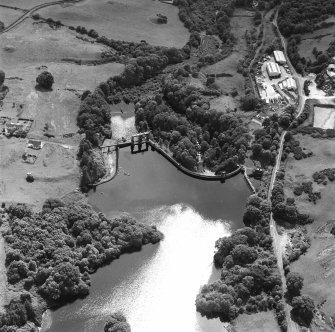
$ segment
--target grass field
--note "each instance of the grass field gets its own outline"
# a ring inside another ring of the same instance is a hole
[[[47,2],[52,2],[55,0],[1,0],[1,4],[4,5],[21,8],[25,9],[29,9],[40,4],[49,3]]]
[[[66,28],[55,30],[51,29],[47,24],[37,24],[32,19],[27,19],[9,33],[3,34],[0,38],[0,67],[4,69],[17,66],[17,64],[30,63],[43,64],[43,62],[58,62],[66,58],[89,60],[95,60],[100,58],[103,46],[85,42],[77,38],[75,33]]]
[[[4,23],[5,27],[9,25],[16,20],[21,16],[25,13],[24,12],[3,7],[0,7],[0,21]],[[2,3],[2,2],[0,3],[1,5]]]
[[[273,312],[269,311],[267,312],[263,312],[250,315],[247,314],[241,315],[237,318],[235,327],[237,332],[249,332],[253,331],[262,332],[280,332],[280,329],[274,316]]]
[[[39,11],[42,16],[46,18],[51,17],[56,20],[59,20],[65,24],[75,26],[83,26],[88,29],[95,29],[99,34],[110,38],[138,42],[145,39],[149,44],[158,45],[180,47],[184,46],[188,40],[189,36],[188,30],[184,27],[178,16],[178,8],[172,5],[164,4],[159,1],[147,0],[86,0],[72,6],[66,7],[55,6],[46,8]],[[168,23],[160,25],[152,22],[152,17],[159,13],[168,17]]]
[[[239,106],[239,98],[245,94],[244,85],[245,83],[243,75],[237,72],[238,63],[247,53],[247,44],[245,38],[246,29],[250,31],[253,27],[253,13],[243,9],[236,9],[232,18],[231,19],[231,25],[232,33],[236,39],[236,43],[234,46],[233,52],[226,58],[215,64],[205,67],[202,71],[206,74],[223,73],[232,75],[229,77],[225,77],[217,78],[215,84],[222,90],[224,94],[228,93],[229,96],[222,96],[215,100],[215,98],[211,103],[211,107],[219,110],[228,107],[232,109]],[[238,92],[238,96],[234,98],[231,98],[230,93],[235,90]]]
[[[67,148],[57,145],[52,145],[47,143],[39,153],[39,157],[34,165],[29,164],[22,162],[22,155],[25,151],[26,141],[24,140],[13,138],[9,140],[6,138],[0,138],[0,170],[1,174],[0,185],[0,202],[17,202],[26,203],[40,209],[42,204],[47,197],[59,197],[69,192],[78,187],[79,181],[79,172],[76,160],[76,156],[77,146]],[[27,172],[31,172],[35,178],[34,183],[29,183],[25,180]]]
[[[298,46],[300,56],[306,58],[306,60],[310,59],[315,62],[315,58],[312,52],[313,48],[316,47],[318,51],[322,51],[323,52],[327,50],[329,46],[330,42],[334,41],[335,33],[334,26],[330,26],[330,27],[322,29],[316,30],[312,33],[304,34],[303,33],[301,42]]]
[[[80,102],[80,96],[83,91],[87,89],[92,90],[101,82],[114,75],[121,73],[123,69],[123,65],[114,63],[97,66],[82,66],[64,63],[46,63],[47,66],[38,69],[34,66],[19,65],[15,68],[7,69],[6,72],[7,77],[15,77],[19,75],[20,79],[7,79],[6,84],[9,88],[9,92],[4,101],[2,116],[7,116],[14,117],[18,115],[22,117],[31,118],[35,119],[30,135],[35,135],[39,136],[43,134],[43,129],[46,123],[54,135],[59,135],[76,132],[78,129],[76,126],[76,118]],[[35,89],[36,79],[39,73],[44,70],[48,70],[53,74],[55,82],[52,91],[48,91],[42,92]],[[19,104],[23,105],[22,109],[18,108]],[[15,103],[15,107],[13,109],[13,103]]]
[[[324,129],[333,129],[335,124],[335,108],[330,108],[314,106],[314,121],[313,126],[316,127]]]
[[[327,316],[334,316],[335,312],[335,277],[335,237],[329,233],[331,225],[335,224],[335,198],[334,194],[335,190],[335,183],[330,182],[326,185],[313,183],[313,187],[314,191],[320,191],[322,197],[315,205],[307,200],[305,196],[295,197],[298,208],[300,212],[307,213],[315,219],[313,223],[307,227],[309,235],[312,241],[311,246],[305,255],[291,265],[291,270],[301,273],[304,278],[304,287],[302,292],[311,296],[317,304],[326,301],[321,308]],[[335,140],[315,139],[308,135],[297,135],[296,137],[301,142],[301,146],[313,152],[313,156],[308,158],[297,161],[290,156],[286,164],[285,189],[285,194],[289,197],[294,197],[293,192],[294,183],[305,181],[312,181],[312,174],[323,169],[335,167]]]

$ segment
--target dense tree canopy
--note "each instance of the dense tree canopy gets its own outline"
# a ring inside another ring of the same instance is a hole
[[[9,282],[24,288],[32,293],[37,292],[45,299],[49,306],[87,295],[89,291],[91,273],[101,266],[119,257],[122,253],[140,249],[143,244],[158,242],[161,238],[162,234],[153,227],[138,223],[127,215],[112,219],[108,219],[101,213],[96,213],[90,206],[83,204],[66,204],[59,200],[49,199],[44,203],[42,212],[35,213],[24,205],[13,205],[8,208],[9,218],[9,227],[4,236],[9,247],[6,257],[7,274]],[[0,319],[0,327],[5,325]]]
[[[36,78],[36,82],[38,83],[38,85],[46,89],[51,89],[54,82],[54,79],[51,73],[47,71],[45,71],[38,75],[38,77]]]
[[[315,306],[313,300],[309,297],[304,295],[302,296],[298,296],[293,298],[292,303],[292,309],[291,313],[299,323],[305,326],[309,327],[313,319]]]

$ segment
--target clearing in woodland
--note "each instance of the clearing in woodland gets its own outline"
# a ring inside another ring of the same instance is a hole
[[[233,51],[229,56],[215,64],[205,67],[202,71],[206,74],[225,74],[225,77],[220,77],[216,78],[215,83],[218,88],[222,90],[224,95],[212,100],[211,105],[215,109],[224,111],[228,108],[233,109],[239,106],[239,97],[244,96],[245,90],[244,88],[245,82],[243,75],[237,72],[239,61],[243,59],[248,52],[247,43],[245,37],[246,31],[250,31],[254,28],[253,17],[254,13],[243,9],[236,9],[232,18],[231,19],[231,30],[236,40]],[[233,98],[230,94],[235,91],[239,94]]]
[[[182,48],[189,39],[189,32],[183,25],[178,16],[178,8],[172,5],[166,4],[159,1],[145,0],[86,0],[67,7],[48,7],[40,10],[39,12],[42,17],[47,18],[52,17],[55,21],[59,20],[64,24],[71,26],[83,26],[88,30],[93,29],[97,31],[99,35],[118,40],[138,42],[144,40],[153,45]],[[159,14],[166,15],[168,20],[167,24],[158,24],[154,23],[152,18]]]
[[[314,46],[319,52],[325,52],[328,48],[331,42],[335,40],[335,36],[334,25],[326,28],[316,30],[312,33],[302,34],[301,38],[301,42],[298,44],[298,48],[300,56],[304,57],[308,60],[315,61],[316,59],[313,53]]]

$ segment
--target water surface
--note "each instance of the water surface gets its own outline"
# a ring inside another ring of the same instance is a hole
[[[125,255],[108,266],[98,270],[92,277],[92,285],[90,294],[86,299],[77,301],[51,313],[49,319],[51,326],[44,331],[59,332],[87,332],[103,331],[103,326],[112,312],[119,310],[123,311],[132,327],[132,332],[216,332],[225,331],[223,324],[216,320],[207,320],[195,312],[195,299],[201,285],[219,278],[219,272],[213,267],[212,260],[215,241],[220,237],[229,235],[232,230],[242,226],[242,216],[247,197],[250,193],[242,176],[238,175],[225,183],[204,181],[191,178],[180,172],[157,153],[151,151],[132,155],[129,148],[120,150],[119,173],[114,180],[99,187],[89,195],[89,200],[96,210],[102,211],[111,217],[123,213],[130,213],[142,222],[156,225],[166,236],[160,244],[143,246],[142,251]],[[121,118],[116,118],[112,123],[119,123]]]

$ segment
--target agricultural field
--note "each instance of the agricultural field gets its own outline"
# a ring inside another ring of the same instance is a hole
[[[306,159],[296,160],[290,156],[286,162],[285,191],[286,197],[294,197],[300,212],[309,214],[314,218],[314,222],[306,227],[311,240],[311,246],[305,255],[301,256],[298,261],[292,263],[290,267],[292,271],[299,272],[304,278],[304,285],[302,293],[309,295],[313,298],[316,304],[321,304],[321,310],[328,316],[334,316],[335,312],[335,298],[331,295],[335,294],[335,237],[330,234],[330,229],[335,223],[335,199],[334,195],[335,189],[335,183],[328,181],[326,185],[322,184],[313,183],[313,191],[321,191],[321,199],[317,200],[316,204],[309,202],[305,195],[298,196],[294,196],[293,191],[295,184],[309,181],[313,181],[312,176],[314,172],[329,168],[335,168],[335,139],[317,139],[307,135],[304,136],[299,134],[294,137],[300,141],[301,146],[306,148],[306,152],[310,151],[314,154]]]
[[[75,33],[66,28],[61,28],[56,30],[51,28],[46,24],[36,22],[31,19],[27,19],[8,33],[1,36],[0,41],[0,68],[5,69],[11,67],[16,68],[18,63],[30,63],[43,64],[43,62],[59,62],[65,59],[80,60],[96,60],[101,58],[101,53],[104,49],[103,46],[86,42],[77,38]]]
[[[1,5],[3,5],[21,8],[25,9],[29,9],[35,6],[46,3],[52,2],[55,0],[1,0]]]
[[[7,79],[6,84],[9,88],[9,92],[4,101],[2,116],[14,117],[17,116],[35,119],[29,134],[39,137],[43,134],[46,124],[50,133],[55,136],[71,133],[75,133],[78,129],[76,125],[76,118],[80,102],[80,97],[83,91],[93,89],[101,82],[114,75],[121,73],[123,69],[123,65],[113,63],[97,66],[82,66],[64,63],[51,63],[41,67],[21,65],[6,71]],[[55,82],[52,91],[39,91],[35,88],[37,75],[44,70],[48,70],[53,74]]]
[[[313,126],[318,128],[327,129],[334,129],[335,121],[335,108],[314,106],[314,117]]]
[[[178,16],[178,8],[174,6],[151,0],[86,0],[67,7],[54,6],[45,8],[38,11],[41,16],[45,18],[51,17],[55,20],[59,20],[64,24],[74,26],[83,26],[87,29],[95,29],[99,34],[110,38],[138,42],[144,40],[153,45],[167,46],[180,48],[184,46],[188,40],[189,34],[188,30],[184,27]],[[167,24],[156,24],[154,19],[158,13],[167,16],[168,20]]]
[[[335,38],[335,33],[334,26],[330,26],[330,27],[322,29],[315,30],[313,33],[303,34],[300,44],[298,44],[298,48],[300,56],[306,58],[306,60],[310,59],[312,61],[316,60],[312,52],[314,47],[319,51],[323,52],[327,50],[330,44]]]
[[[1,174],[0,185],[0,201],[5,203],[16,202],[26,203],[39,210],[42,204],[47,197],[59,197],[71,191],[78,186],[79,180],[79,171],[76,160],[77,146],[64,146],[48,143],[38,152],[39,156],[34,164],[24,163],[22,157],[26,149],[26,140],[22,139],[12,138],[9,140],[3,137],[0,140],[0,170]],[[27,183],[26,176],[30,171],[36,179],[33,183]]]
[[[9,90],[0,109],[0,117],[7,117],[15,122],[17,118],[33,119],[32,126],[26,139],[0,136],[0,201],[5,203],[16,202],[26,203],[39,210],[43,202],[47,197],[60,197],[78,187],[80,174],[76,156],[80,139],[76,119],[80,103],[80,97],[85,90],[93,90],[99,83],[123,72],[124,64],[112,63],[94,66],[74,64],[73,60],[99,60],[104,47],[77,39],[75,33],[66,28],[52,29],[46,24],[36,22],[30,19],[26,20],[9,32],[0,36],[0,67],[6,74],[5,84]],[[36,77],[42,72],[46,70],[53,74],[54,82],[51,90],[44,90],[36,87]],[[41,150],[27,149],[27,142],[30,138],[43,140],[43,146]],[[34,182],[30,183],[26,181],[27,172],[34,176]],[[22,158],[28,154],[28,159]]]
[[[0,7],[0,22],[3,22],[5,27],[6,27],[15,21],[21,16],[24,14],[24,11],[21,11],[7,8],[3,7]],[[2,2],[1,3],[2,5]]]

